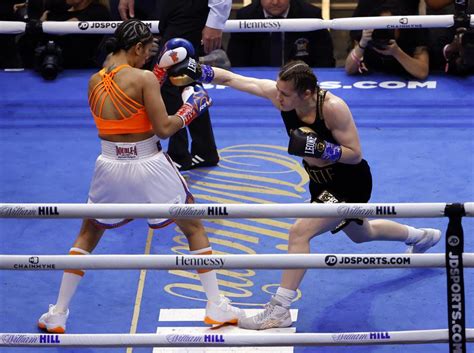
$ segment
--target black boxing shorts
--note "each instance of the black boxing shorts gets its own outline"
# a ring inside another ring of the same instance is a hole
[[[372,177],[369,165],[365,159],[355,165],[349,164],[337,163],[323,167],[310,166],[303,160],[304,167],[310,177],[309,189],[311,196],[311,202],[324,203],[366,203],[370,200],[372,189]],[[355,222],[362,225],[362,219],[344,219],[332,232],[333,234],[344,228],[351,222]]]

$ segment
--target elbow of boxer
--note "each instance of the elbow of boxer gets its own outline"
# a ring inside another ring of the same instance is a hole
[[[171,135],[166,132],[161,130],[159,131],[158,132],[155,128],[154,131],[154,132],[157,137],[161,139],[166,139],[171,136]]]
[[[342,153],[339,162],[347,164],[355,164],[353,165],[360,163],[362,160],[362,153],[360,149],[360,148],[355,149],[344,147],[342,147]]]
[[[157,126],[155,126],[153,127],[153,131],[157,137],[158,136],[161,139],[166,139],[173,135],[176,131],[175,127],[174,129],[172,125],[172,124],[161,124]]]

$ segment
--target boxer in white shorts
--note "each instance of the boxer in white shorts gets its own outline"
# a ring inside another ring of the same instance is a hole
[[[181,176],[168,156],[161,151],[159,140],[155,135],[148,139],[134,143],[113,143],[102,139],[102,154],[97,158],[94,175],[89,192],[89,203],[193,203],[193,198],[187,187],[185,180]],[[95,219],[96,222],[106,228],[115,228],[131,221],[133,219]],[[149,227],[156,229],[170,224],[172,220],[156,219],[148,219]]]
[[[161,150],[158,138],[168,138],[203,113],[212,103],[202,86],[186,87],[183,92],[183,106],[173,115],[168,115],[160,94],[160,83],[166,75],[166,69],[158,68],[153,72],[140,69],[150,57],[154,42],[153,36],[148,27],[138,20],[132,19],[120,24],[105,46],[111,53],[103,69],[91,77],[89,83],[89,103],[102,145],[102,152],[97,160],[89,194],[89,203],[181,203],[194,201],[185,182],[174,167],[171,161]],[[64,272],[57,300],[38,321],[38,326],[49,332],[64,333],[69,312],[69,304],[85,271],[78,269]],[[208,324],[236,323],[243,315],[243,311],[231,305],[229,300],[220,294],[214,270],[197,270],[208,301],[204,321]],[[91,253],[99,242],[106,229],[120,226],[132,220],[85,219],[71,250],[70,255],[86,255]],[[191,254],[212,254],[210,244],[201,221],[196,219],[173,220],[187,238]],[[167,42],[158,57],[159,63],[186,59],[190,43],[180,39],[174,39]],[[148,220],[151,227],[159,227],[173,222],[162,220]]]

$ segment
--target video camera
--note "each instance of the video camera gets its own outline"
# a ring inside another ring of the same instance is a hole
[[[50,40],[44,45],[38,46],[35,50],[35,69],[40,72],[43,78],[47,80],[54,80],[57,76],[58,72],[62,71],[62,50],[54,41]]]

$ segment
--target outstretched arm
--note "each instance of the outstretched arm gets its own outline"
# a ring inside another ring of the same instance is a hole
[[[276,106],[275,102],[277,91],[275,81],[267,79],[258,79],[241,75],[222,69],[214,67],[214,78],[212,83],[231,87],[241,91],[249,93],[260,97],[269,99]]]
[[[264,98],[271,100],[278,109],[279,105],[276,99],[277,93],[276,82],[268,79],[258,79],[237,74],[223,69],[200,64],[194,58],[187,56],[184,60],[172,66],[167,70],[168,76],[172,84],[176,86],[185,86],[194,82],[201,83],[213,83],[227,86]]]

